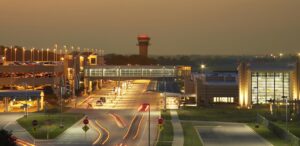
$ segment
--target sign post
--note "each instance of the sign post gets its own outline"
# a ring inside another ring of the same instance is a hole
[[[163,127],[164,119],[160,117],[158,120],[158,123],[160,131],[164,130],[163,129]]]
[[[88,121],[87,116],[83,121],[84,126],[82,128],[85,133],[85,140],[87,140],[86,136],[86,132],[90,129],[89,128],[87,125],[89,124],[89,119]]]
[[[32,123],[34,134],[35,137],[36,135],[36,128],[38,124],[38,121],[37,120],[33,120]],[[34,142],[35,145],[35,138],[33,138]]]

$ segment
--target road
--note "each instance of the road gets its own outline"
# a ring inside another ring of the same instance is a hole
[[[267,141],[260,136],[256,133],[249,127],[246,125],[241,123],[209,122],[200,122],[198,123],[202,125],[196,127],[197,130],[199,135],[202,142],[206,146],[241,146],[241,145],[246,146],[272,146],[272,144]]]
[[[99,138],[100,139],[94,138],[94,141],[89,142],[99,145],[108,146],[114,146],[120,144],[133,146],[136,145],[147,145],[148,141],[148,127],[148,112],[138,112],[138,107],[143,103],[150,103],[151,115],[150,119],[151,127],[151,138],[153,143],[157,133],[156,128],[156,121],[159,115],[159,99],[160,101],[159,93],[147,93],[146,91],[149,81],[139,80],[132,83],[129,88],[124,91],[122,96],[116,96],[112,93],[112,89],[117,84],[109,84],[105,87],[98,91],[93,92],[90,99],[77,106],[77,109],[73,109],[68,112],[74,112],[83,113],[87,115],[88,119],[93,122],[93,125],[100,131]],[[101,106],[97,106],[96,103],[99,97],[108,97],[105,104]],[[62,142],[64,139],[61,139]]]

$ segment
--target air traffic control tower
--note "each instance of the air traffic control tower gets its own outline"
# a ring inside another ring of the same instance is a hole
[[[139,46],[139,55],[142,56],[147,57],[148,53],[148,47],[150,44],[149,45],[150,37],[148,35],[142,34],[143,35],[138,35],[137,38],[138,42],[137,46]]]

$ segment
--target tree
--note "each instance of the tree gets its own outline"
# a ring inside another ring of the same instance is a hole
[[[3,129],[0,129],[0,146],[16,146],[16,138],[13,136],[11,130],[10,132]]]

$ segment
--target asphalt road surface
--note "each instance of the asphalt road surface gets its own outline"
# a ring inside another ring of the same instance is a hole
[[[151,107],[150,108],[152,113],[150,118],[151,122],[151,138],[154,139],[157,133],[156,128],[157,121],[159,108],[160,99],[159,94],[154,92],[150,93],[146,92],[149,81],[134,81],[123,93],[121,96],[115,96],[112,91],[116,84],[109,84],[100,90],[93,93],[90,99],[80,105],[78,105],[76,110],[75,108],[69,112],[74,112],[83,113],[87,115],[88,119],[94,122],[95,127],[101,132],[99,139],[95,138],[91,143],[95,143],[102,146],[115,146],[121,144],[131,146],[147,145],[148,131],[148,112],[138,112],[138,108],[141,104],[146,103],[150,103]],[[100,97],[106,97],[106,103],[99,107],[96,103]],[[88,107],[88,104],[92,105],[92,107]]]
[[[238,123],[222,123],[220,122],[216,124],[212,124],[209,122],[207,122],[207,125],[203,124],[200,125],[202,126],[197,126],[196,128],[200,137],[201,140],[204,145],[205,146],[273,146],[270,143],[261,137],[251,129],[251,128],[244,124]]]

